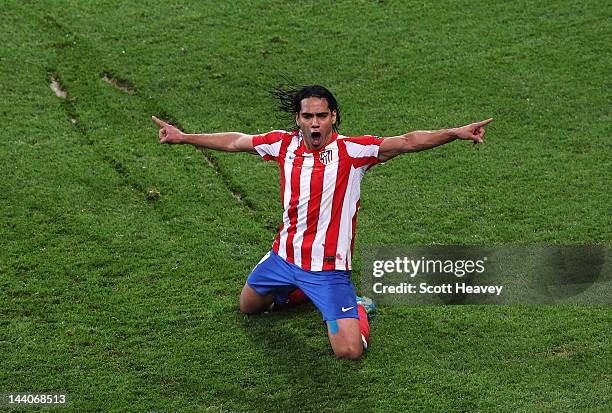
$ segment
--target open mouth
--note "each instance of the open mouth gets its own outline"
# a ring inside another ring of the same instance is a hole
[[[311,133],[312,144],[316,147],[320,145],[321,143],[321,133],[317,131]]]
[[[312,144],[316,150],[321,144],[321,133],[319,132],[312,132],[311,134],[311,138]]]

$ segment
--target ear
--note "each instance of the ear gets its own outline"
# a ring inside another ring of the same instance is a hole
[[[298,127],[300,126],[299,123],[298,118],[299,120],[299,113],[296,113],[295,116],[295,122]]]
[[[337,118],[337,110],[333,110],[331,114],[332,124],[335,125]]]

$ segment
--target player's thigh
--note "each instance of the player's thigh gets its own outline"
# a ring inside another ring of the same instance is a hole
[[[264,295],[257,293],[252,287],[245,283],[240,296],[240,311],[246,314],[250,314],[262,312],[266,310],[270,306],[273,301],[273,294],[271,293]]]
[[[363,343],[362,343],[359,323],[359,319],[355,318],[341,318],[336,320],[327,321],[328,336],[334,353],[337,357],[354,359],[360,357],[363,352]]]

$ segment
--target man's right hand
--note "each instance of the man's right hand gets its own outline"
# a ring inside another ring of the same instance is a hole
[[[174,126],[168,123],[161,120],[154,116],[151,116],[152,120],[160,127],[159,138],[160,144],[176,144],[183,143],[182,138],[184,133]]]
[[[494,120],[492,117],[488,119],[483,121],[473,123],[457,128],[453,129],[453,132],[457,138],[465,140],[472,140],[476,144],[480,144],[484,142],[485,131],[484,127]]]

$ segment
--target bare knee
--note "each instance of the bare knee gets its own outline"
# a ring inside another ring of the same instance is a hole
[[[246,314],[252,314],[256,313],[252,307],[247,304],[243,303],[242,299],[241,301],[240,299],[239,309],[241,313]]]
[[[262,312],[264,309],[260,303],[254,303],[245,299],[241,296],[239,306],[240,311],[244,314],[254,314]]]
[[[338,358],[349,359],[358,359],[362,356],[363,352],[363,347],[360,343],[359,345],[345,345],[334,349],[335,356]]]
[[[253,314],[260,313],[264,311],[269,307],[273,300],[272,295],[260,295],[247,284],[244,285],[239,301],[239,308],[242,313],[247,314]]]

